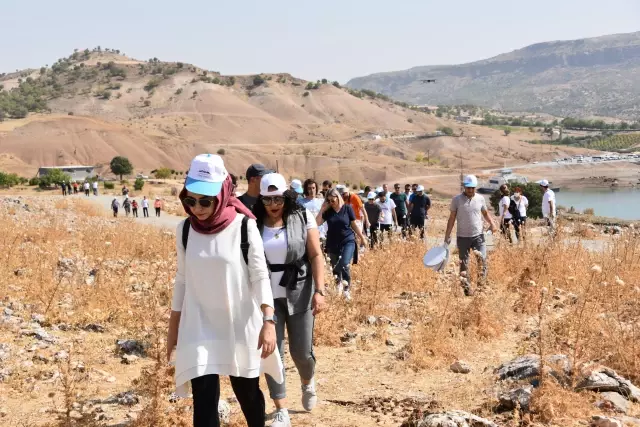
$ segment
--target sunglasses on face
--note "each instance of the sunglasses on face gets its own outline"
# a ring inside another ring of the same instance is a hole
[[[262,198],[262,201],[265,206],[269,206],[273,204],[278,205],[283,205],[285,201],[284,197],[278,196],[269,197],[271,196],[266,196]]]
[[[334,202],[338,200],[338,197],[336,196],[330,196],[332,197],[328,197],[328,199],[330,202]]]
[[[184,203],[193,208],[194,207],[199,203],[202,208],[207,208],[211,207],[215,200],[216,199],[210,198],[203,198],[197,199],[189,196],[184,198]]]

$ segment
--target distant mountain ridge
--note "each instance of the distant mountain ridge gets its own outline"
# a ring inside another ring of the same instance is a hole
[[[459,65],[421,66],[402,71],[381,73],[352,79],[346,85],[352,88],[373,90],[403,101],[419,104],[473,104],[510,111],[544,112],[562,116],[612,116],[628,119],[638,119],[640,115],[640,32],[565,41],[556,41],[535,44],[485,60]],[[436,83],[424,84],[421,79],[436,79]]]

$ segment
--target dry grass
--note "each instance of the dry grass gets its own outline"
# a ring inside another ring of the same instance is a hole
[[[340,349],[345,332],[359,332],[356,351],[374,352],[390,338],[397,342],[396,359],[380,365],[380,370],[440,372],[454,360],[473,357],[478,348],[488,349],[508,336],[519,336],[521,351],[545,355],[562,353],[568,355],[574,367],[574,384],[582,366],[597,361],[640,383],[640,239],[625,233],[602,252],[589,252],[573,237],[559,235],[553,240],[530,241],[517,248],[499,240],[490,254],[488,286],[471,299],[463,297],[454,254],[445,273],[440,275],[422,267],[423,242],[388,240],[378,250],[368,252],[353,269],[354,283],[352,303],[331,295],[329,310],[316,320],[315,337],[317,347]],[[164,346],[175,265],[175,238],[174,234],[126,220],[114,222],[85,200],[64,200],[21,212],[22,206],[0,202],[0,292],[6,300],[24,302],[26,314],[43,313],[50,324],[65,324],[81,328],[90,323],[103,325],[107,331],[104,337],[77,331],[68,333],[63,344],[71,356],[65,364],[36,366],[37,374],[18,371],[1,390],[21,394],[28,400],[49,393],[54,410],[30,425],[48,422],[58,426],[82,425],[69,417],[74,404],[105,393],[104,389],[89,382],[97,369],[118,369],[119,362],[113,353],[113,338],[136,338],[148,343],[148,357],[129,372],[136,372],[127,380],[143,397],[143,408],[133,425],[137,427],[150,426],[190,425],[189,399],[171,403],[166,398],[173,388],[172,373],[163,359]],[[591,397],[584,393],[576,393],[545,380],[534,396],[531,420],[560,425],[594,412]],[[446,402],[450,408],[473,408],[478,394],[487,393],[489,376],[483,376],[465,386],[442,388],[457,400]],[[0,324],[0,336],[26,347],[30,341]],[[37,391],[31,377],[52,378],[57,371],[57,379]],[[86,373],[75,372],[74,363],[80,359],[86,366]],[[245,425],[236,410],[231,426]],[[471,260],[471,278],[478,269],[477,261]],[[526,339],[531,331],[537,331],[537,340]],[[376,316],[376,325],[367,323],[370,316]],[[442,227],[441,219],[436,219],[433,228]],[[85,417],[82,422],[91,425],[93,418]]]

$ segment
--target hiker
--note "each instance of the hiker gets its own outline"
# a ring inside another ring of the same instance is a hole
[[[78,184],[75,180],[73,183],[73,192],[74,194],[78,194]]]
[[[143,213],[143,217],[147,218],[149,215],[148,209],[149,207],[149,201],[146,196],[143,196],[142,205]]]
[[[246,172],[246,177],[248,184],[248,190],[238,198],[249,210],[252,210],[260,194],[260,182],[263,176],[273,172],[261,164],[251,164]]]
[[[93,192],[94,196],[98,196],[98,182],[97,180],[93,182]]]
[[[123,207],[125,211],[126,217],[128,217],[130,213],[131,209],[131,202],[126,194],[123,203]]]
[[[138,217],[138,204],[136,200],[132,200],[131,205],[132,209],[133,217]]]
[[[301,201],[304,207],[311,212],[315,219],[322,207],[323,199],[318,197],[318,191],[317,193],[318,185],[313,179],[307,179],[303,184],[304,197]],[[326,239],[326,234],[327,228],[326,223],[318,227],[319,235],[321,244],[324,248],[324,242]]]
[[[381,212],[379,217],[380,235],[380,240],[383,241],[385,232],[390,238],[392,235],[392,225],[397,227],[398,223],[396,213],[396,206],[393,200],[387,197],[387,193],[383,189],[378,195],[378,201],[376,202],[381,209]]]
[[[549,183],[545,178],[539,182],[541,188],[543,192],[542,205],[542,213],[551,234],[555,232],[556,218],[556,205],[555,194],[549,187]]]
[[[395,183],[394,186],[394,192],[389,196],[391,200],[395,203],[395,211],[398,224],[402,230],[402,238],[406,237],[406,232],[409,225],[408,218],[408,208],[409,204],[408,197],[406,193],[401,192],[401,187],[399,183]]]
[[[116,217],[118,216],[118,212],[120,204],[116,198],[115,198],[112,200],[111,207],[113,211],[113,216]]]
[[[514,220],[514,227],[518,241],[522,240],[526,240],[526,233],[527,211],[528,206],[529,202],[526,196],[524,196],[521,187],[516,187],[513,194],[512,199],[515,203],[519,213],[519,218],[516,220]]]
[[[83,185],[84,192],[87,197],[90,195],[90,183],[87,181],[85,181]]]
[[[123,196],[127,196],[129,194],[129,190],[126,186],[125,184],[122,188],[122,194]]]
[[[406,194],[407,200],[408,201],[409,201],[412,194],[411,187],[411,185],[409,184],[405,184],[404,191],[405,196]]]
[[[351,206],[355,216],[356,224],[359,228],[361,232],[365,229],[369,227],[369,223],[366,214],[366,212],[363,208],[363,203],[357,195],[350,193],[349,188],[344,185],[337,185],[336,188],[338,192],[341,196],[345,204]]]
[[[261,358],[265,359],[275,351],[276,335],[272,291],[261,238],[252,213],[233,195],[232,182],[220,156],[205,154],[194,157],[179,198],[189,217],[178,225],[176,233],[177,266],[167,338],[167,360],[170,360],[175,346],[175,379],[178,397],[188,397],[190,386],[193,397],[193,427],[220,426],[218,407],[220,395],[220,375],[229,376],[233,390],[249,427],[265,427],[265,400],[259,385]]]
[[[324,260],[320,246],[318,228],[312,212],[298,205],[298,193],[288,188],[284,177],[280,174],[273,173],[262,176],[260,196],[253,210],[259,230],[262,236],[267,264],[269,268],[275,310],[277,346],[282,359],[284,376],[284,358],[285,326],[288,333],[289,353],[295,364],[300,378],[302,390],[302,406],[307,411],[311,411],[317,403],[314,377],[316,360],[313,351],[313,339],[314,317],[325,309]],[[266,375],[270,396],[274,402],[276,410],[272,427],[290,427],[291,423],[287,407],[285,382],[279,384],[270,375]]]
[[[154,205],[156,217],[160,217],[161,213],[162,206],[162,202],[160,198],[161,197],[156,197],[154,203]]]
[[[326,251],[329,255],[333,273],[340,294],[343,290],[345,299],[351,300],[350,287],[351,283],[350,264],[357,263],[358,255],[356,244],[356,235],[364,247],[366,240],[356,220],[356,216],[351,206],[346,203],[337,188],[329,190],[320,212],[316,218],[318,226],[327,223],[327,230]]]
[[[507,237],[510,242],[513,243],[511,234],[510,225],[512,221],[513,216],[509,209],[511,203],[509,187],[505,184],[502,184],[499,189],[501,196],[502,196],[499,202],[499,214],[500,218],[499,221],[501,232],[503,236]]]
[[[428,212],[431,206],[431,200],[424,192],[424,188],[422,185],[418,185],[411,197],[411,201],[409,205],[409,216],[410,232],[412,235],[414,230],[419,229],[420,231],[420,239],[424,239],[426,222],[428,216]]]
[[[491,232],[495,234],[496,228],[488,212],[484,197],[476,192],[478,182],[475,175],[466,175],[463,180],[464,192],[456,196],[452,200],[450,207],[451,212],[448,221],[445,236],[445,243],[450,245],[453,227],[457,220],[457,246],[461,263],[460,267],[461,283],[466,297],[474,294],[467,276],[469,255],[471,250],[477,251],[481,254],[482,262],[482,282],[486,281],[487,271],[486,247],[483,229],[483,218],[489,223]]]
[[[62,195],[65,196],[67,195],[67,187],[65,182],[63,182],[65,181],[61,182],[61,185]]]
[[[364,206],[370,223],[369,230],[370,249],[374,249],[378,241],[378,235],[380,227],[379,223],[380,217],[382,210],[380,206],[376,203],[376,193],[370,191],[367,195],[367,202]]]
[[[327,192],[332,189],[332,181],[328,180],[324,180],[322,184],[322,189],[321,193],[324,199],[325,197],[326,199]]]
[[[303,185],[301,181],[298,179],[293,179],[290,185],[290,189],[295,192],[297,196],[296,201],[301,208],[305,206],[304,205],[302,201],[304,193]]]

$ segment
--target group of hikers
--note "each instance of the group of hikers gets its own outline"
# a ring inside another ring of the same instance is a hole
[[[316,359],[313,349],[314,318],[326,309],[325,252],[329,259],[338,293],[347,299],[351,298],[350,264],[358,262],[358,243],[364,247],[369,237],[372,248],[396,226],[404,237],[418,231],[422,239],[431,202],[422,185],[395,185],[392,193],[385,186],[365,191],[361,197],[346,186],[324,181],[321,190],[312,179],[287,181],[283,176],[259,164],[250,165],[246,173],[248,188],[244,194],[236,195],[236,178],[227,171],[221,156],[204,154],[193,158],[179,198],[188,216],[178,226],[176,232],[177,266],[167,338],[167,359],[175,364],[175,379],[178,396],[193,395],[193,426],[198,427],[219,426],[220,375],[229,376],[231,385],[249,427],[265,427],[265,399],[260,387],[259,376],[265,374],[270,397],[276,409],[271,427],[290,427],[291,423],[288,408],[284,361],[285,341],[300,379],[302,408],[310,412],[317,404],[315,373]],[[477,251],[482,259],[481,280],[486,279],[487,269],[483,219],[495,233],[496,227],[487,209],[484,197],[476,193],[477,177],[468,174],[463,181],[464,191],[452,199],[444,241],[448,245],[456,222],[461,276],[466,277],[470,250]],[[526,208],[526,202],[516,188],[513,201]],[[473,295],[469,280],[462,282],[465,295]],[[506,212],[502,210],[500,224],[507,224]],[[526,224],[525,209],[517,226]]]
[[[77,181],[69,182],[64,181],[60,183],[61,190],[63,196],[66,196],[75,194],[79,194],[80,187],[81,187],[86,197],[90,196],[91,190],[93,190],[93,195],[98,197],[98,181],[96,180],[92,182],[84,181],[81,185]]]
[[[122,206],[125,212],[127,218],[131,213],[134,218],[138,218],[138,211],[139,205],[137,200],[129,198],[129,190],[125,185],[122,189],[123,200],[122,201]],[[160,218],[163,205],[163,203],[160,197],[156,197],[154,201],[155,216]],[[149,200],[145,195],[141,201],[143,213],[143,217],[149,217]],[[111,203],[111,207],[114,217],[117,217],[119,212],[120,204],[117,198],[114,198]]]

